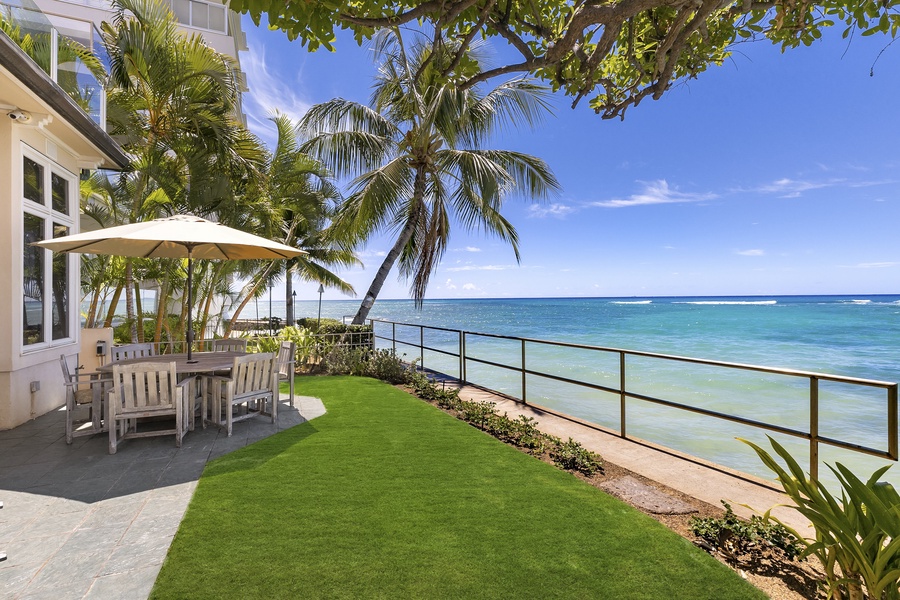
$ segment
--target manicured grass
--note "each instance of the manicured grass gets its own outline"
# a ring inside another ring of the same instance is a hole
[[[763,594],[691,544],[649,518],[570,475],[507,446],[395,388],[370,379],[346,377],[300,378],[299,393],[324,399],[327,415],[230,454],[208,465],[153,590],[153,598],[613,598],[620,599],[657,598],[725,599],[764,598]]]

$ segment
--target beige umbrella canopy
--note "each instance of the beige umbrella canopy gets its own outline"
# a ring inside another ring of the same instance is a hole
[[[67,236],[39,242],[32,244],[58,252],[71,252],[135,257],[188,258],[188,326],[187,330],[188,356],[190,361],[193,340],[192,319],[192,275],[194,258],[229,260],[252,259],[278,259],[295,257],[307,253],[298,249],[191,215],[176,215],[171,217],[102,229],[96,231]]]

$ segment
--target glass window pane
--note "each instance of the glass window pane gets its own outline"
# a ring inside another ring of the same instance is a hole
[[[69,337],[69,255],[65,253],[54,253],[52,260],[52,339],[56,340]],[[54,222],[53,237],[56,238],[68,235],[69,227]]]
[[[187,0],[172,0],[172,7],[178,21],[183,24],[190,25],[191,20],[190,17],[190,2]]]
[[[41,248],[30,246],[30,243],[43,240],[44,220],[39,217],[25,213],[24,218],[23,280],[23,343],[27,345],[43,342],[45,338],[44,331],[43,314],[44,262],[45,250]]]
[[[191,25],[194,27],[209,29],[208,5],[201,2],[191,2],[192,8]]]
[[[30,159],[24,156],[23,171],[23,182],[24,198],[40,204],[44,204],[44,188],[43,167]]]
[[[69,215],[68,188],[68,180],[56,174],[51,172],[52,209],[56,211],[65,214]]]
[[[225,7],[223,6],[209,5],[209,29],[215,31],[225,33]]]

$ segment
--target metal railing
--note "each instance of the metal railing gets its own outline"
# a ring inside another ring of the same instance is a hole
[[[619,400],[619,436],[627,438],[628,400],[633,399],[807,440],[810,452],[810,476],[818,479],[819,445],[824,444],[885,459],[898,460],[898,383],[795,370],[622,349],[467,331],[448,328],[375,319],[370,319],[376,339],[388,341],[395,353],[399,345],[418,349],[418,365],[425,369],[425,350],[458,359],[459,379],[465,383],[479,383],[468,381],[467,368],[470,363],[479,364],[519,373],[521,378],[519,400],[527,405],[527,376],[578,386],[617,395]],[[702,365],[731,370],[748,371],[808,380],[809,419],[808,431],[652,396],[628,388],[628,358],[651,358],[678,364]],[[821,382],[831,382],[884,390],[886,401],[887,449],[878,449],[820,434],[819,394]],[[532,345],[589,351],[616,357],[618,376],[618,386],[603,385],[528,368],[527,349]],[[467,342],[474,338],[505,340],[520,343],[520,360],[517,366],[467,354]],[[457,337],[455,350],[425,345],[425,330],[450,334]],[[400,339],[397,335],[398,328],[418,329],[418,340]],[[390,336],[379,334],[376,324],[390,325]]]

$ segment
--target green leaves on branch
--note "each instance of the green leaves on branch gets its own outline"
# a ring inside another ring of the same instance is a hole
[[[605,118],[620,117],[647,96],[659,99],[675,82],[696,76],[711,65],[719,65],[728,57],[734,42],[762,37],[786,49],[814,43],[827,27],[843,23],[845,37],[856,31],[863,35],[887,34],[894,37],[900,27],[899,0],[822,0],[818,1],[774,0],[617,0],[603,3],[548,0],[397,0],[390,2],[371,0],[329,0],[322,2],[297,2],[286,0],[232,0],[230,8],[249,13],[257,23],[265,13],[271,26],[282,30],[313,50],[321,46],[333,51],[334,28],[351,29],[358,44],[380,30],[417,27],[429,34],[436,30],[438,42],[462,45],[461,61],[468,45],[492,38],[510,44],[519,54],[504,64],[470,73],[463,87],[512,73],[531,73],[574,98],[574,103],[593,95],[589,105]]]
[[[835,497],[819,482],[808,478],[801,467],[782,445],[769,438],[774,451],[785,463],[787,470],[766,451],[749,441],[742,440],[753,448],[766,466],[776,474],[779,481],[799,512],[810,521],[815,530],[815,539],[806,539],[794,530],[785,527],[805,545],[802,556],[816,555],[824,567],[829,598],[873,599],[894,600],[900,598],[900,496],[891,484],[879,480],[891,465],[877,469],[865,483],[839,462],[831,468],[842,486],[840,498]]]

